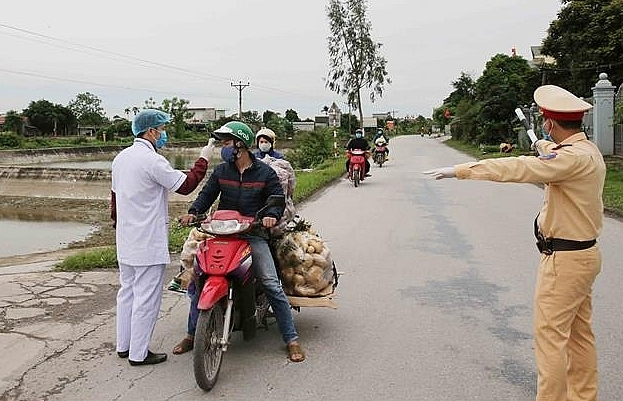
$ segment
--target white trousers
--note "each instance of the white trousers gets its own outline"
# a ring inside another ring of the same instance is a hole
[[[120,279],[120,288],[117,295],[117,351],[129,351],[129,359],[133,361],[143,361],[147,356],[148,348],[161,305],[164,276],[166,265],[132,266],[119,263]]]

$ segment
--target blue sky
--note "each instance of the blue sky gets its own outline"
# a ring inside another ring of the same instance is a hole
[[[125,107],[142,106],[150,96],[159,104],[162,99],[174,97],[188,99],[191,106],[225,108],[230,115],[238,111],[238,92],[230,83],[250,83],[243,91],[243,109],[284,113],[287,108],[296,109],[301,118],[312,117],[334,101],[345,110],[344,99],[326,89],[328,20],[325,9],[328,1],[232,0],[227,2],[153,1],[148,3],[111,0],[104,2],[79,2],[58,0],[53,2],[8,2],[0,15],[0,43],[3,49],[0,69],[0,113],[26,108],[30,101],[43,99],[66,105],[79,93],[90,92],[100,97],[107,116],[122,115]],[[373,40],[383,44],[381,51],[388,63],[387,70],[393,83],[386,87],[384,95],[373,104],[367,102],[363,104],[364,115],[393,111],[396,116],[417,115],[431,116],[433,108],[440,106],[452,90],[451,84],[463,70],[477,79],[491,57],[499,53],[509,54],[514,46],[521,57],[531,59],[530,46],[540,44],[561,6],[559,0],[483,0],[476,2],[453,0],[438,2],[404,0],[370,0],[367,5]]]

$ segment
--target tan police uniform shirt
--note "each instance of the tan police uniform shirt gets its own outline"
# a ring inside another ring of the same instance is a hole
[[[595,144],[587,139],[584,133],[580,132],[569,137],[559,144],[551,142],[545,145],[548,155],[542,157],[524,156],[485,160],[455,165],[456,178],[461,179],[487,180],[500,182],[545,183],[544,202],[538,218],[538,224],[543,235],[547,238],[559,238],[580,241],[596,239],[600,234],[603,223],[603,206],[602,195],[606,171],[606,167],[601,153]]]

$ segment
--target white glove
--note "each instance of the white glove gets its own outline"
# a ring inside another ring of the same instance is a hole
[[[211,155],[212,155],[214,147],[215,140],[214,138],[210,138],[207,145],[202,148],[200,153],[200,157],[206,159],[204,160],[209,161]]]
[[[455,171],[454,167],[443,167],[441,168],[437,168],[432,170],[424,171],[423,174],[428,175],[437,180],[445,178],[454,178],[456,174],[455,175]]]

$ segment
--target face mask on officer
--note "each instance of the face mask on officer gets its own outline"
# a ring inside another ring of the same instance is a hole
[[[551,135],[552,123],[548,121],[550,120],[548,119],[546,119],[543,123],[541,127],[542,135],[543,135],[543,139],[553,142],[555,142],[554,141]],[[549,122],[549,131],[546,127],[546,123]]]

